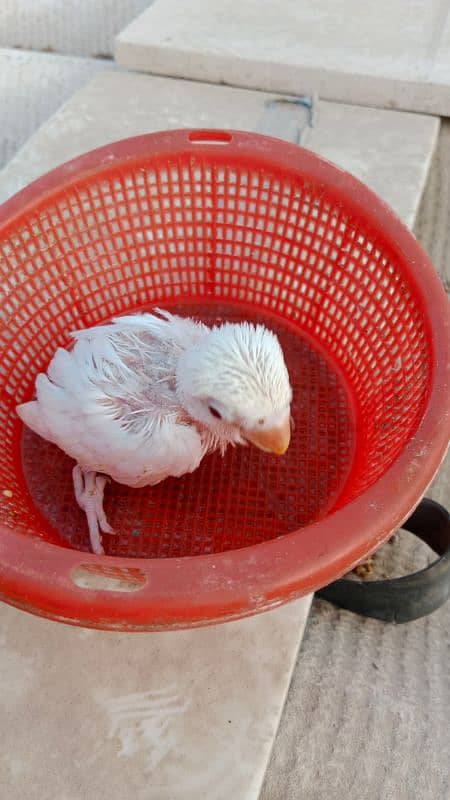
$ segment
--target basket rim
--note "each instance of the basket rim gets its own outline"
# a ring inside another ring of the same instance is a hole
[[[433,264],[408,228],[379,196],[349,173],[316,154],[285,141],[253,133],[230,130],[220,132],[220,148],[212,144],[219,131],[208,129],[183,129],[131,137],[87,152],[48,172],[18,192],[0,207],[0,237],[16,226],[25,215],[80,182],[102,175],[111,176],[116,169],[173,155],[207,156],[210,162],[222,163],[226,153],[236,161],[285,171],[324,185],[328,195],[344,199],[347,210],[380,233],[407,271],[422,306],[432,348],[431,386],[423,415],[416,432],[386,472],[353,501],[309,526],[260,544],[216,554],[166,559],[145,559],[99,556],[66,548],[22,534],[0,525],[0,599],[33,613],[77,625],[119,630],[157,630],[182,628],[235,619],[263,611],[319,589],[345,573],[389,538],[418,504],[442,462],[450,440],[450,303]],[[142,589],[128,593],[79,588],[70,577],[78,567],[86,565],[138,569],[146,576]]]

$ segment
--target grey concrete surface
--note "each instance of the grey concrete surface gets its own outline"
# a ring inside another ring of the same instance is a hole
[[[0,169],[8,161],[46,119],[78,89],[92,77],[106,68],[112,69],[111,62],[77,57],[60,56],[9,49],[0,49]]]
[[[110,57],[113,51],[114,37],[135,17],[152,4],[150,0],[0,0],[0,47],[63,53],[94,58]]]

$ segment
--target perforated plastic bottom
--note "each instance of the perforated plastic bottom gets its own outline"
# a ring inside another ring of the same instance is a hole
[[[236,321],[247,319],[264,323],[278,334],[284,351],[294,391],[293,414],[295,430],[288,453],[282,458],[267,455],[253,448],[230,448],[223,459],[218,453],[206,457],[196,473],[180,479],[170,479],[157,486],[136,490],[115,484],[108,487],[105,507],[111,524],[119,531],[119,536],[104,536],[105,549],[110,555],[161,558],[219,552],[255,544],[295,530],[317,519],[335,503],[348,476],[352,458],[354,437],[348,397],[342,381],[322,354],[295,331],[274,317],[251,312],[238,305],[191,305],[171,306],[178,314],[195,316],[209,323],[226,319]],[[71,475],[73,462],[58,449],[27,430],[24,434],[22,445],[23,468],[29,490],[35,504],[51,525],[71,546],[83,550],[90,550],[85,518],[74,500]]]

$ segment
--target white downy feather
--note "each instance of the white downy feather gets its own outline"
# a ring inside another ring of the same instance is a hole
[[[162,320],[149,314],[122,318],[111,324],[74,333],[75,344],[71,352],[59,348],[50,364],[47,375],[40,374],[36,381],[37,399],[17,407],[18,414],[27,425],[48,440],[56,444],[75,460],[83,469],[106,473],[119,482],[135,487],[156,483],[169,476],[178,476],[196,469],[204,453],[204,447],[196,427],[177,422],[180,409],[175,393],[175,367],[181,348],[197,341],[208,329],[198,323],[164,313]]]

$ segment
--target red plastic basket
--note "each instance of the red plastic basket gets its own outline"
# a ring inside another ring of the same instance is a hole
[[[378,197],[354,178],[307,151],[277,140],[239,132],[179,131],[129,139],[95,150],[62,166],[33,183],[2,206],[0,229],[0,421],[2,429],[0,477],[0,596],[6,602],[35,613],[74,624],[121,630],[155,630],[198,625],[250,615],[310,592],[334,580],[386,540],[416,506],[442,460],[450,435],[448,400],[450,306],[434,269],[412,235]],[[108,556],[90,554],[85,521],[72,496],[71,463],[60,451],[22,428],[14,411],[16,404],[32,397],[36,374],[45,369],[57,346],[68,344],[69,331],[103,322],[115,315],[156,305],[211,320],[251,318],[263,321],[277,331],[285,351],[294,389],[295,434],[287,456],[281,460],[246,447],[206,458],[195,474],[138,491],[115,485],[108,488],[106,509],[119,537],[104,537]]]

